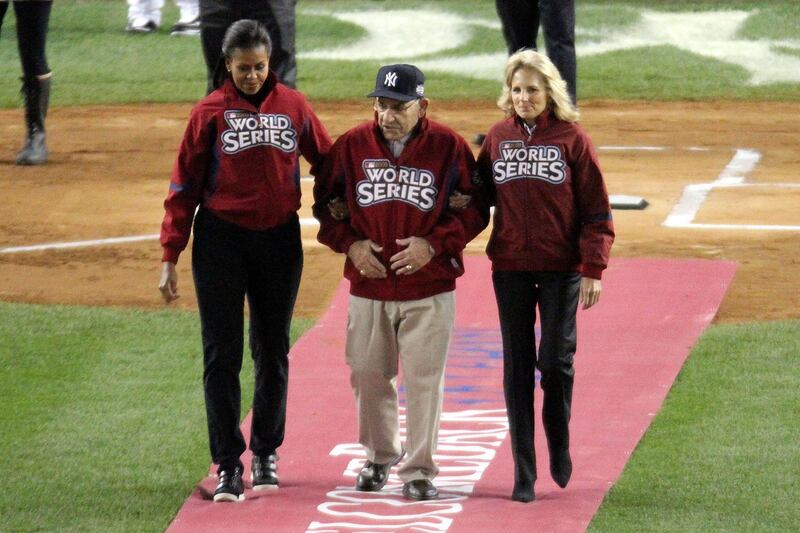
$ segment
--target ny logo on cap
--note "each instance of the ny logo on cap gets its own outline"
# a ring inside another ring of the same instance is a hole
[[[397,78],[397,74],[394,72],[388,72],[385,77],[384,84],[386,86],[396,87]]]

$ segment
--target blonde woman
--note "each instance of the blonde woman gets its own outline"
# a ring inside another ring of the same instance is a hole
[[[511,55],[506,63],[505,82],[498,104],[507,117],[490,128],[477,160],[489,202],[495,206],[493,229],[487,248],[493,271],[493,282],[498,306],[504,350],[504,387],[515,468],[513,500],[527,502],[535,499],[533,487],[536,477],[533,400],[536,368],[540,370],[543,393],[542,420],[548,443],[551,476],[560,487],[566,487],[573,469],[569,449],[569,423],[574,372],[573,359],[576,348],[576,313],[579,302],[585,310],[597,303],[601,292],[601,275],[607,265],[614,234],[606,185],[590,138],[577,122],[579,115],[555,66],[546,56],[528,49]],[[534,325],[538,314],[542,326],[537,349]]]

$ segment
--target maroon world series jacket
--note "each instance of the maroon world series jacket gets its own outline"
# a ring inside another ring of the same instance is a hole
[[[331,145],[330,137],[302,94],[277,82],[271,72],[267,80],[269,92],[258,109],[241,97],[230,80],[199,102],[192,111],[172,173],[169,192],[164,204],[166,212],[161,229],[163,260],[175,263],[187,244],[196,207],[200,203],[220,218],[250,230],[264,230],[284,224],[300,208],[300,171],[298,154],[302,154],[311,165],[311,173],[316,176]]]
[[[578,124],[559,120],[550,110],[537,117],[533,133],[529,135],[521,119],[515,116],[496,123],[487,134],[477,161],[487,197],[486,201],[495,206],[492,233],[486,250],[495,271],[576,271],[587,277],[599,279],[608,263],[611,245],[615,237],[607,191],[599,164],[590,139]]]
[[[448,198],[456,188],[466,195],[475,192],[475,161],[465,140],[444,125],[422,118],[398,159],[393,156],[380,131],[377,120],[357,126],[337,139],[314,189],[314,214],[320,220],[319,241],[340,253],[346,253],[353,242],[368,238],[383,247],[380,258],[387,270],[388,277],[384,279],[363,278],[348,257],[343,274],[351,283],[351,295],[386,301],[404,301],[424,298],[455,289],[455,278],[463,274],[462,249],[488,224],[488,207],[480,208],[480,202],[471,202],[470,207],[462,210],[448,210]],[[402,249],[394,240],[411,236],[424,237],[436,251],[433,259],[415,274],[397,276],[390,268],[390,257]],[[337,221],[330,216],[326,203],[333,197],[345,198],[350,212],[349,220]]]

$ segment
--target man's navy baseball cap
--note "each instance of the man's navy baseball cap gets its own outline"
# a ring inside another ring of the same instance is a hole
[[[424,97],[424,85],[425,77],[421,70],[415,66],[407,64],[396,64],[392,65],[382,66],[379,70],[376,79],[374,91],[366,96],[371,97],[384,97],[406,102]]]

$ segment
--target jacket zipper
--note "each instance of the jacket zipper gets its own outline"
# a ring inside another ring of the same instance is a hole
[[[531,248],[530,241],[531,237],[530,224],[531,217],[526,216],[525,231],[525,251],[529,252]],[[532,127],[528,127],[527,124],[523,122],[523,128],[527,131],[528,135],[526,142],[526,147],[530,145],[532,141],[536,128],[536,123]],[[526,207],[526,212],[531,209],[530,186],[529,180],[523,180],[526,185],[525,189]]]

